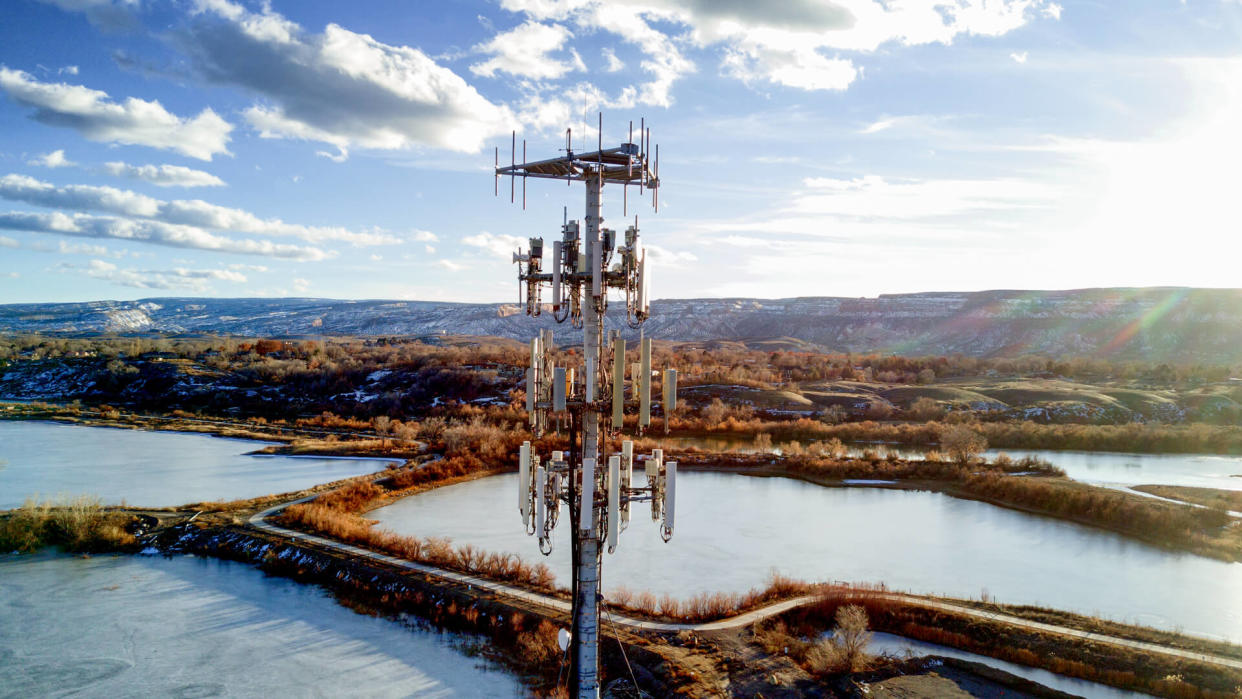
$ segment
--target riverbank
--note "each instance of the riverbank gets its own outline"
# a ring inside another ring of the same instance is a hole
[[[881,457],[824,459],[806,453],[790,456],[759,454],[706,454],[693,449],[666,449],[666,454],[677,454],[684,467],[724,470],[758,476],[782,475],[829,487],[861,486],[910,490],[926,490],[1111,531],[1162,548],[1184,551],[1228,561],[1242,561],[1242,526],[1223,510],[1192,508],[1117,490],[1056,478],[1005,475],[1005,470],[982,465],[963,470],[949,463]],[[214,434],[218,436],[281,442],[261,447],[257,453],[411,459],[427,455],[430,448],[443,448],[442,444],[407,443],[369,433],[344,430],[319,431],[280,425],[259,425],[208,419],[123,414],[61,414],[72,407],[20,404],[17,414],[28,419],[39,417],[88,425]],[[489,435],[500,463],[510,442],[515,444],[524,436],[519,431]],[[554,437],[546,440],[548,449],[559,449]],[[2,414],[14,417],[12,410]]]
[[[7,403],[0,400],[0,420],[39,420],[87,426],[205,434],[219,437],[279,443],[261,447],[256,453],[289,455],[342,456],[406,459],[414,458],[424,452],[426,445],[417,441],[403,440],[369,431],[319,428],[292,425],[279,421],[253,420],[241,421],[210,416],[181,414],[161,415],[126,412],[110,407],[94,408],[42,403]]]
[[[1096,452],[1167,454],[1177,453],[1227,455],[1242,455],[1242,426],[1235,425],[1142,423],[1112,424],[1052,424],[1030,421],[992,421],[979,419],[961,422],[984,437],[990,447],[998,449],[1061,450]],[[840,440],[846,443],[868,443],[927,448],[938,446],[943,430],[957,422],[951,420],[918,422],[868,420],[849,422],[829,423],[806,417],[787,419],[754,418],[742,419],[730,417],[714,423],[701,418],[674,418],[668,437],[747,438],[766,433],[773,442]]]

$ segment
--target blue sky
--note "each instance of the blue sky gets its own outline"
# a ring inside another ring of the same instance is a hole
[[[644,116],[661,148],[661,211],[629,194],[655,266],[655,297],[862,295],[918,291],[1159,285],[1238,287],[1238,167],[1242,154],[1242,3],[1237,0],[1061,0],[799,0],[761,4],[739,0],[507,0],[480,2],[236,2],[232,0],[9,0],[0,35],[0,303],[180,296],[305,296],[480,301],[513,301],[518,290],[508,253],[530,235],[556,236],[564,207],[581,217],[583,188],[531,180],[526,211],[492,192],[493,147],[507,160],[510,130],[527,140],[530,158],[554,155],[572,126],[576,144],[596,142],[595,114],[603,111],[605,144],[625,141],[628,122]],[[605,188],[605,225],[623,230],[621,191]]]

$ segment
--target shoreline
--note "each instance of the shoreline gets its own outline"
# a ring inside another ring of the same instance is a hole
[[[159,421],[185,421],[225,430],[229,427],[248,430],[274,430],[296,434],[281,437],[274,435],[269,438],[279,441],[293,441],[297,434],[312,435],[334,435],[364,439],[392,439],[379,434],[351,431],[307,428],[284,425],[259,425],[254,423],[207,416],[197,416],[193,418],[164,415],[146,415],[134,413],[122,413],[122,419]],[[1242,452],[1202,451],[1146,451],[1070,448],[1051,446],[1000,446],[990,443],[988,452],[1032,452],[1045,451],[1071,454],[1154,457],[1210,457],[1242,459]],[[656,440],[699,439],[752,440],[756,433],[746,432],[681,429],[667,435],[655,434],[649,438]],[[937,444],[880,440],[841,440],[846,445],[889,447],[929,450],[938,448]],[[108,420],[99,416],[96,408],[83,406],[78,415],[64,415],[72,421],[110,426],[124,426],[129,423]],[[0,406],[7,405],[31,408],[36,404],[49,406],[67,412],[71,404],[43,399],[21,399],[0,397]],[[811,435],[779,440],[773,435],[773,447],[781,441],[811,442],[828,440],[834,437]],[[1076,427],[1078,423],[1034,423],[1049,427]],[[31,418],[0,413],[0,420],[9,419],[18,420]],[[199,431],[172,426],[169,431]],[[919,423],[899,422],[893,425],[914,425]],[[1106,427],[1123,427],[1126,425],[1102,425]],[[1184,423],[1187,427],[1200,423]],[[1241,472],[1231,476],[1242,478]],[[980,423],[985,424],[1007,424],[1003,423]]]
[[[1163,550],[1184,552],[1230,562],[1242,562],[1242,547],[1229,548],[1226,541],[1216,540],[1213,545],[1179,545],[1083,516],[1046,510],[1028,505],[985,496],[967,491],[953,481],[926,479],[898,480],[892,483],[848,483],[843,479],[828,478],[795,471],[779,466],[706,465],[697,461],[713,458],[762,458],[774,460],[784,458],[770,454],[747,454],[698,452],[691,450],[681,455],[689,459],[682,467],[699,470],[731,472],[754,477],[787,477],[824,487],[862,487],[901,490],[926,490],[965,500],[969,500],[1111,532]],[[181,418],[152,418],[148,416],[123,415],[121,421],[85,416],[73,420],[53,419],[39,421],[86,426],[204,434],[238,441],[267,442],[263,448],[247,454],[251,456],[281,456],[370,460],[405,461],[425,455],[425,444],[419,443],[419,451],[404,450],[394,454],[340,454],[350,450],[350,441],[334,442],[331,447],[304,446],[293,454],[295,437],[282,438],[249,431],[245,434],[235,433],[235,423],[196,421],[185,429],[178,429],[178,425],[151,426],[149,420],[177,420]],[[1064,487],[1125,493],[1124,492],[1067,479]],[[383,437],[356,433],[333,433],[354,435],[358,442],[372,442]],[[1161,501],[1138,493],[1132,493],[1127,496],[1155,502]],[[1181,502],[1183,506],[1194,507],[1193,502]],[[24,419],[0,415],[0,419]]]

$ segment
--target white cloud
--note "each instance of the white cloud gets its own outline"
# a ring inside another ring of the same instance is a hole
[[[869,175],[854,179],[810,178],[804,180],[804,189],[795,195],[789,212],[798,215],[829,216],[839,218],[914,220],[982,213],[988,211],[1020,209],[1049,204],[1055,197],[1056,191],[1042,183],[1012,179],[972,180],[939,179],[933,180],[898,180]]]
[[[815,49],[782,50],[756,46],[749,46],[728,51],[723,63],[724,73],[749,84],[762,79],[774,83],[805,90],[844,90],[857,79],[858,71],[849,59],[827,58]]]
[[[779,243],[774,240],[747,236],[731,235],[715,238],[716,242],[734,247],[749,248],[766,248],[776,247]]]
[[[891,118],[885,118],[875,121],[864,128],[858,133],[867,134],[877,133],[888,129],[896,124],[896,120]]]
[[[528,245],[529,240],[519,237],[506,234],[493,234],[486,231],[479,234],[463,238],[462,243],[469,246],[479,248],[488,252],[493,255],[508,259],[519,247]]]
[[[75,65],[67,65],[57,70],[57,74],[79,75],[79,67]]]
[[[287,223],[279,219],[264,219],[244,210],[215,205],[201,200],[160,200],[128,190],[92,185],[70,185],[58,186],[23,175],[11,174],[0,177],[0,197],[39,206],[77,211],[97,211],[147,219],[167,224],[192,226],[198,228],[268,236],[282,236],[297,237],[310,242],[342,241],[357,245],[395,244],[401,242],[399,238],[383,232],[359,232],[339,227],[308,226]]]
[[[453,272],[457,272],[466,268],[462,265],[447,259],[436,260],[435,264],[443,268]]]
[[[125,253],[120,251],[114,252],[103,246],[88,244],[80,244],[68,243],[64,241],[58,241],[57,252],[64,254],[77,254],[88,255],[96,257],[107,257],[120,258],[125,256]]]
[[[1009,54],[1010,58],[1014,61],[1019,64],[1025,64],[1028,58],[1029,52],[1024,51],[1020,53],[1015,52]]]
[[[292,288],[295,292],[304,293],[309,290],[311,286],[311,282],[304,278],[294,278],[291,283]]]
[[[0,197],[44,207],[88,211],[104,211],[109,213],[150,218],[160,214],[161,201],[130,191],[103,186],[83,185],[57,186],[25,175],[9,174],[0,178]]]
[[[564,2],[541,0],[502,0],[501,6],[510,11],[521,12],[536,20],[570,21],[583,29],[584,33],[609,32],[638,47],[644,55],[638,66],[649,76],[646,82],[624,88],[615,97],[607,97],[594,86],[586,83],[575,86],[579,97],[548,98],[540,95],[532,95],[525,107],[523,116],[526,123],[543,126],[549,113],[581,114],[582,110],[603,107],[627,109],[637,105],[668,107],[672,105],[671,89],[678,79],[696,69],[694,63],[685,56],[677,40],[651,25],[653,21],[678,21],[676,14],[656,3],[632,2],[605,2],[601,0],[568,0]],[[536,106],[539,101],[555,101],[547,110],[540,110]],[[529,114],[544,116],[544,120],[530,121],[525,118]],[[583,101],[580,96],[593,96],[591,100]]]
[[[422,242],[426,243],[437,242],[439,239],[437,235],[429,231],[421,230],[416,230],[410,234],[409,239],[415,242]]]
[[[131,97],[120,103],[114,102],[107,93],[78,85],[40,82],[28,73],[0,66],[0,87],[18,103],[35,109],[32,119],[48,125],[72,128],[91,141],[145,146],[176,151],[190,157],[210,161],[215,154],[228,153],[227,146],[232,126],[207,107],[195,118],[181,118],[169,112],[157,101],[147,101]]]
[[[39,0],[42,2],[56,6],[63,10],[68,11],[82,12],[92,24],[106,30],[120,30],[133,29],[138,26],[138,22],[133,13],[140,5],[140,0]],[[76,66],[69,66],[75,69],[72,74],[76,74]]]
[[[625,68],[625,64],[622,60],[618,58],[615,52],[612,48],[603,48],[602,54],[606,62],[605,71],[611,73],[619,72]]]
[[[257,14],[226,0],[198,0],[195,19],[177,38],[199,72],[212,82],[243,87],[261,96],[264,100],[246,110],[245,117],[263,137],[316,141],[336,147],[343,158],[350,148],[401,149],[423,145],[475,153],[487,139],[510,129],[515,121],[507,108],[489,102],[463,79],[416,48],[390,45],[331,23],[319,34],[310,33],[267,7]]]
[[[310,261],[327,259],[333,255],[318,248],[274,243],[268,241],[242,240],[216,235],[195,227],[157,222],[81,214],[16,212],[0,213],[0,230],[22,231],[87,238],[124,240],[173,247],[242,254],[259,255]]]
[[[66,167],[75,165],[77,164],[67,159],[63,149],[59,149],[48,153],[40,155],[28,161],[28,165],[52,168]]]
[[[218,177],[210,173],[186,167],[167,164],[157,165],[152,164],[134,165],[119,161],[104,163],[103,170],[111,175],[144,181],[162,187],[203,187],[224,186],[225,182]]]
[[[950,43],[960,35],[1000,36],[1038,17],[1060,18],[1060,6],[1048,0],[938,0],[926,2],[882,2],[878,0],[837,0],[830,2],[795,0],[784,2],[722,2],[710,0],[502,0],[502,7],[539,20],[572,21],[587,28],[612,32],[641,47],[646,55],[642,68],[657,75],[651,89],[666,94],[674,79],[694,68],[677,49],[677,43],[723,47],[723,72],[748,82],[761,80],[806,90],[844,90],[859,74],[851,59],[825,54],[832,51],[872,52],[890,41],[907,45]],[[653,28],[652,22],[686,27],[686,33],[671,36]]]
[[[674,251],[658,246],[649,244],[645,244],[645,250],[647,251],[648,259],[654,262],[656,266],[671,268],[675,268],[698,261],[698,257],[692,253],[685,251]]]
[[[20,245],[17,240],[4,236],[0,236],[0,247],[14,248],[18,248]]]
[[[538,80],[559,78],[574,70],[586,70],[576,53],[565,59],[554,58],[551,54],[562,50],[566,43],[573,35],[567,28],[557,24],[543,24],[530,20],[508,31],[497,34],[489,41],[476,45],[473,50],[491,57],[486,60],[470,66],[471,73],[486,77],[494,77],[497,72],[505,72],[515,76]]]
[[[165,270],[121,269],[117,265],[94,258],[85,266],[63,263],[57,267],[63,271],[79,271],[92,278],[104,280],[123,286],[144,289],[160,289],[164,290],[183,289],[198,292],[210,290],[210,282],[215,281],[246,282],[247,278],[239,272],[226,269],[196,269],[176,268]]]

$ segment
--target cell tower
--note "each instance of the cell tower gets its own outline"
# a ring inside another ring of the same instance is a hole
[[[658,145],[651,159],[650,130],[640,121],[639,144],[634,143],[632,121],[629,141],[613,148],[603,148],[601,113],[597,151],[574,153],[571,129],[566,132],[565,155],[545,160],[516,163],[516,134],[512,138],[511,166],[501,167],[496,149],[495,191],[498,196],[500,176],[511,177],[511,203],[515,200],[516,178],[521,178],[523,208],[527,177],[583,182],[587,191],[584,222],[565,220],[547,255],[542,238],[530,238],[528,251],[515,253],[526,313],[537,317],[545,310],[544,291],[550,291],[548,309],[558,324],[567,321],[583,331],[581,364],[557,367],[552,330],[544,330],[531,340],[530,365],[526,372],[526,407],[532,432],[538,437],[556,421],[569,419],[570,448],[541,458],[526,441],[519,454],[519,510],[528,534],[536,534],[541,552],[549,554],[562,502],[570,513],[573,548],[573,625],[569,638],[571,663],[570,692],[573,697],[599,697],[598,655],[601,545],[614,552],[620,532],[628,526],[633,503],[650,502],[651,517],[666,542],[673,536],[676,462],[664,462],[662,450],[654,450],[645,461],[645,485],[639,486],[633,478],[634,454],[632,441],[623,441],[620,453],[610,453],[611,436],[623,430],[626,408],[636,410],[640,433],[651,421],[652,346],[650,338],[639,338],[639,362],[626,365],[626,343],[617,329],[605,343],[603,321],[612,289],[624,298],[627,326],[639,330],[649,313],[649,273],[635,218],[619,247],[615,230],[602,227],[601,191],[606,184],[621,184],[624,206],[628,208],[628,187],[637,186],[641,195],[650,189],[653,207],[659,208]],[[676,369],[663,372],[664,420],[676,409]],[[631,390],[626,392],[627,368]]]

